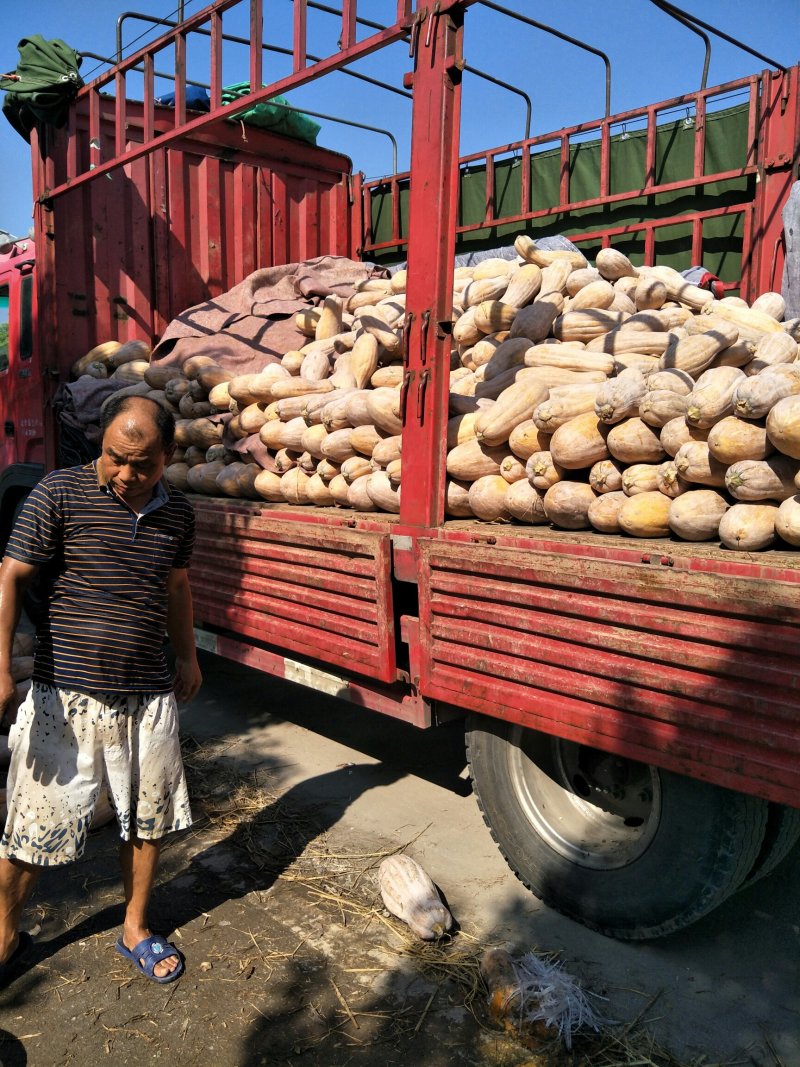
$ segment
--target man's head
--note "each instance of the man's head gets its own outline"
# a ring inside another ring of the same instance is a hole
[[[102,439],[101,470],[106,481],[120,498],[131,507],[141,507],[150,500],[154,488],[161,478],[174,449],[174,421],[171,414],[154,401],[145,397],[125,396],[111,398],[105,406],[101,418]]]

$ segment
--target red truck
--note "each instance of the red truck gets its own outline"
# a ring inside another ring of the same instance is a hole
[[[290,73],[224,107],[221,95],[225,21],[237,0],[220,0],[108,69],[79,92],[64,130],[40,125],[32,135],[36,234],[0,257],[0,295],[9,297],[9,352],[0,390],[2,535],[31,485],[59,460],[52,396],[73,362],[102,340],[157,339],[177,313],[230,288],[258,267],[335,254],[386,263],[408,262],[405,350],[402,508],[397,516],[194,496],[199,538],[192,569],[198,644],[217,654],[424,727],[467,714],[467,752],[475,791],[492,834],[518,877],[547,904],[608,935],[632,940],[668,934],[708,913],[735,890],[772,870],[800,838],[800,553],[778,549],[747,556],[717,546],[445,519],[444,496],[453,263],[456,252],[510,244],[515,233],[566,233],[589,257],[611,243],[639,263],[702,264],[745,299],[779,287],[783,258],[781,211],[798,170],[799,68],[781,68],[614,115],[459,157],[459,108],[475,11],[534,27],[521,0],[512,9],[474,0],[397,1],[394,24],[381,27],[360,17],[355,0],[342,0],[339,49],[320,59],[307,53],[307,17],[322,4],[295,1]],[[227,121],[236,113],[391,47],[406,49],[408,71],[399,90],[412,96],[410,171],[367,183],[342,154]],[[187,41],[208,48],[209,112],[186,107]],[[263,84],[262,4],[250,2],[249,85]],[[168,47],[174,58],[174,107],[155,104],[155,68]]]

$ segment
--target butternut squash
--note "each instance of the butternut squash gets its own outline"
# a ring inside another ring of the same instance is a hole
[[[640,402],[645,392],[645,377],[638,369],[629,369],[616,377],[610,379],[599,388],[595,397],[594,410],[600,420],[609,425],[617,423],[632,415],[638,415]]]
[[[447,473],[453,479],[470,483],[485,475],[499,475],[501,462],[508,453],[505,449],[493,448],[474,438],[458,445],[447,454]]]
[[[595,498],[591,503],[588,510],[588,517],[591,527],[599,532],[608,533],[619,533],[623,531],[619,521],[619,512],[628,498],[625,493],[620,490],[607,492]]]
[[[469,484],[448,478],[445,489],[445,514],[452,518],[464,518],[471,517],[472,513],[469,503]]]
[[[606,440],[608,451],[611,456],[625,464],[638,463],[660,463],[665,457],[665,452],[660,440],[658,431],[635,415],[609,428]]]
[[[733,394],[737,384],[745,378],[741,369],[735,367],[721,366],[708,369],[699,376],[695,385],[687,400],[686,417],[687,423],[704,428],[709,428],[722,418],[731,413],[733,409]]]
[[[580,414],[593,411],[598,393],[604,387],[599,383],[588,383],[554,388],[549,391],[549,396],[533,409],[532,421],[541,432],[551,434],[560,426]]]
[[[350,507],[350,490],[351,486],[341,474],[336,474],[328,483],[328,489],[337,506],[346,507]]]
[[[394,513],[400,513],[400,491],[393,486],[387,473],[380,471],[375,471],[366,478],[366,491],[372,502],[379,510]]]
[[[780,452],[795,459],[800,459],[800,393],[781,398],[772,408],[767,416],[766,429],[770,440]]]
[[[709,449],[714,458],[722,463],[731,464],[741,460],[763,460],[775,450],[767,436],[765,427],[756,422],[737,418],[735,415],[730,415],[717,422],[709,431],[707,440]]]
[[[372,457],[374,448],[385,439],[384,435],[373,426],[369,425],[363,425],[354,427],[350,435],[350,445],[355,451],[363,456]],[[318,458],[323,458],[321,453]]]
[[[548,519],[544,508],[544,494],[531,485],[525,478],[508,486],[505,498],[505,508],[512,517],[520,522],[532,525],[546,523]]]
[[[633,496],[640,493],[658,491],[659,487],[658,473],[660,468],[660,464],[638,463],[624,468],[622,472],[622,489],[627,496]]]
[[[500,473],[503,478],[508,484],[512,484],[520,480],[527,478],[526,471],[526,464],[522,463],[516,456],[508,455],[502,461],[500,467]]]
[[[498,396],[497,401],[492,407],[478,414],[475,424],[476,437],[491,447],[497,446],[507,441],[512,430],[518,425],[531,417],[531,413],[548,395],[548,388],[536,380],[525,379],[512,384]]]
[[[690,441],[707,441],[708,431],[689,426],[686,422],[684,415],[672,419],[662,427],[659,435],[662,446],[667,454],[674,457],[682,445]]]
[[[779,322],[784,319],[786,308],[786,304],[785,300],[781,294],[776,292],[765,292],[757,297],[751,304],[752,310],[765,313]]]
[[[608,458],[609,452],[607,441],[609,430],[592,411],[577,416],[557,428],[550,439],[550,451],[554,462],[563,468],[572,470],[588,467],[600,460]]]
[[[561,304],[556,300],[547,299],[529,304],[518,309],[509,329],[509,339],[526,338],[531,344],[543,341],[548,336],[555,321],[561,310]]]
[[[704,541],[716,538],[721,520],[729,506],[728,501],[720,494],[711,489],[687,491],[672,500],[669,510],[669,525],[673,532],[683,540],[694,541]]]
[[[796,491],[794,480],[800,468],[800,463],[787,456],[775,454],[764,460],[741,460],[730,465],[726,471],[725,483],[729,492],[738,499],[744,501],[754,501],[775,500],[780,502],[794,495]]]
[[[322,507],[333,506],[335,502],[333,495],[330,491],[328,484],[323,480],[319,473],[315,473],[310,476],[305,484],[305,489],[309,503],[315,506]]]
[[[508,285],[503,296],[503,302],[511,307],[521,308],[531,302],[540,290],[542,282],[542,270],[537,264],[525,263],[516,272],[511,275]]]
[[[347,502],[352,509],[362,512],[369,512],[378,510],[368,490],[368,484],[372,474],[364,474],[349,483],[347,497]]]
[[[505,507],[505,498],[509,487],[507,482],[499,475],[486,475],[475,480],[470,487],[468,495],[469,505],[474,515],[483,521],[493,522],[506,521],[511,517]]]
[[[566,529],[585,529],[589,527],[588,510],[596,495],[587,483],[563,480],[556,483],[547,490],[544,499],[544,507],[548,520],[556,526]]]
[[[443,903],[435,885],[423,868],[410,856],[401,853],[384,858],[379,866],[378,877],[379,888],[384,905],[390,913],[403,921],[416,936],[424,940],[435,940],[444,936],[452,926],[452,916]]]
[[[622,489],[622,484],[623,467],[613,459],[604,459],[593,464],[589,472],[589,484],[597,494],[602,494],[619,491]]]
[[[595,265],[602,277],[613,281],[626,276],[636,277],[639,272],[622,252],[612,247],[600,248],[595,258]]]
[[[617,518],[621,530],[630,536],[650,538],[666,536],[669,532],[669,512],[673,501],[660,492],[652,491],[626,497],[625,502],[620,506]]]
[[[530,484],[544,493],[550,486],[563,479],[566,472],[565,469],[554,463],[551,451],[540,451],[531,455],[525,466],[525,474]]]
[[[766,368],[758,374],[737,383],[733,396],[733,411],[739,418],[756,419],[764,418],[778,401],[786,397],[800,393],[800,363],[796,364],[782,364]]]
[[[587,343],[594,338],[606,333],[620,325],[624,317],[623,312],[599,309],[587,309],[575,311],[568,311],[558,317],[553,324],[553,335],[560,341],[580,340]]]
[[[548,450],[551,434],[541,430],[530,418],[517,425],[510,434],[508,444],[510,451],[518,458],[525,461],[536,451]]]
[[[798,344],[787,332],[780,331],[766,334],[756,343],[752,360],[747,366],[747,374],[756,374],[767,367],[783,364],[793,364],[798,357]]]
[[[787,543],[796,547],[800,547],[800,495],[796,495],[783,501],[778,508],[775,519],[775,532]]]
[[[569,306],[570,311],[575,311],[593,308],[606,309],[613,304],[615,296],[614,287],[606,280],[600,277],[598,280],[591,282],[580,289],[572,299]]]
[[[682,395],[675,391],[663,389],[657,389],[644,392],[639,402],[638,415],[643,421],[652,427],[659,428],[676,419],[681,418],[684,422],[688,403],[688,396]]]
[[[677,468],[673,459],[669,459],[656,467],[656,488],[667,497],[674,498],[689,490],[689,484],[680,477]]]
[[[696,483],[712,487],[724,487],[727,465],[719,462],[711,454],[706,441],[688,441],[680,446],[674,458],[675,465],[680,477],[689,482]]]
[[[728,509],[720,521],[718,533],[720,540],[727,548],[740,551],[756,551],[769,547],[774,543],[776,534],[775,529],[778,505],[766,503],[746,503],[738,502]]]
[[[528,348],[524,355],[524,363],[527,368],[553,368],[577,372],[597,372],[604,376],[611,375],[615,363],[612,357],[601,353],[593,353],[567,345],[559,345],[537,344]]]
[[[586,346],[587,351],[600,352],[619,357],[631,353],[662,357],[673,337],[669,332],[663,331],[635,330],[628,329],[630,320],[626,320],[620,327],[591,339]]]
[[[520,234],[515,239],[514,246],[519,256],[528,263],[534,263],[541,267],[546,267],[555,262],[564,261],[569,265],[570,271],[587,267],[587,261],[581,252],[569,250],[546,250],[538,248],[534,240],[525,234]]]
[[[716,329],[700,334],[683,338],[668,346],[659,362],[659,369],[664,370],[674,368],[684,371],[696,379],[711,365],[718,354],[737,340],[737,331],[735,326],[729,324],[727,328],[723,325]]]

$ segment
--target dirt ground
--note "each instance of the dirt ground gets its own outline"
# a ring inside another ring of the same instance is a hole
[[[121,914],[115,827],[94,832],[85,858],[73,867],[45,873],[25,919],[36,938],[29,969],[0,994],[0,1063],[1,1067],[148,1063],[162,1061],[233,1067],[264,1065],[489,1067],[668,1067],[721,1064],[790,1067],[800,1063],[800,994],[794,884],[800,867],[793,856],[757,896],[720,909],[695,934],[675,935],[666,946],[619,946],[543,909],[514,881],[476,820],[464,772],[459,727],[447,727],[426,748],[425,735],[356,709],[342,716],[336,703],[206,656],[204,690],[184,716],[184,746],[197,825],[168,843],[153,902],[154,928],[170,935],[187,958],[187,972],[175,985],[159,986],[142,979],[114,950]],[[485,948],[499,943],[559,960],[587,989],[591,1004],[607,1021],[600,1031],[577,1036],[570,1051],[551,1034],[505,1029],[490,1017],[477,965]],[[420,942],[382,908],[375,872],[382,856],[400,849],[415,854],[442,888],[459,924],[452,938],[438,946]],[[757,942],[770,958],[751,957],[749,986],[741,960]],[[780,948],[765,940],[761,913],[772,922]]]

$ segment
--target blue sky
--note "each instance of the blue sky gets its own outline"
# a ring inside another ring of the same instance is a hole
[[[612,113],[668,98],[699,87],[705,45],[646,0],[568,0],[505,0],[505,5],[608,53],[612,66]],[[605,71],[601,60],[538,30],[505,20],[497,13],[480,6],[468,12],[464,54],[469,65],[516,86],[531,96],[533,135],[601,116],[604,109]],[[4,42],[0,47],[0,68],[11,71],[17,65],[17,40],[33,33],[63,38],[77,50],[110,57],[114,52],[117,15],[130,8],[114,0],[5,0],[3,7]],[[683,0],[679,5],[780,63],[790,65],[800,61],[800,5],[797,0]],[[397,140],[399,170],[407,168],[411,103],[404,97],[340,74],[292,93],[292,104],[391,131]],[[468,72],[463,83],[462,153],[507,143],[524,136],[526,107],[522,97]],[[29,148],[4,119],[0,119],[0,227],[21,235],[32,225]],[[386,134],[357,129],[326,119],[316,119],[323,126],[317,142],[344,152],[371,178],[392,172],[392,145]],[[713,36],[709,86],[752,74],[767,65]],[[409,63],[407,47],[399,45],[361,63],[359,71],[399,88]],[[291,48],[291,0],[265,0],[265,40],[279,48]],[[338,20],[323,11],[309,10],[309,51],[321,56],[335,50]],[[248,79],[247,50],[232,44],[225,48],[223,78],[226,85]],[[152,38],[153,30],[144,20],[127,18],[122,27],[125,54]],[[397,0],[359,0],[358,15],[385,24],[392,21]],[[189,72],[197,81],[208,81],[207,46],[198,38],[189,49]],[[174,19],[178,0],[138,0],[132,7],[144,15]],[[247,2],[223,17],[225,33],[246,36]],[[265,56],[265,81],[289,73],[289,60],[276,51]],[[88,81],[99,63],[87,57],[80,72]],[[184,0],[187,16],[205,6],[202,0]],[[170,70],[171,55],[162,56],[156,68]],[[129,95],[140,95],[131,81]]]

